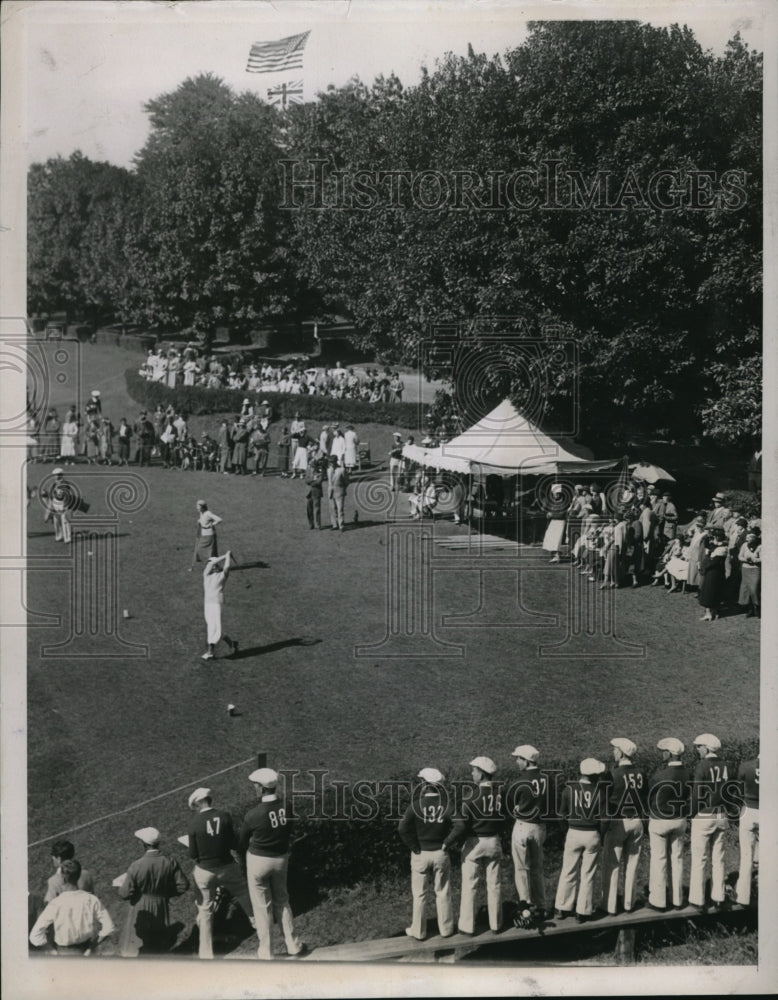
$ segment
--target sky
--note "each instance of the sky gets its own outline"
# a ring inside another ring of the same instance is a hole
[[[632,16],[656,24],[687,23],[703,46],[719,53],[738,29],[753,48],[764,50],[763,2],[654,3],[612,7],[546,1],[542,6],[495,0],[448,0],[444,3],[419,3],[414,0],[320,0],[316,3],[213,0],[193,3],[134,2],[14,1],[4,4],[4,21],[20,19],[23,25],[21,71],[27,105],[19,133],[26,164],[79,150],[92,159],[128,166],[148,134],[148,121],[142,107],[147,100],[175,89],[186,78],[208,70],[236,89],[262,94],[279,78],[244,70],[252,42],[272,40],[310,29],[302,71],[290,76],[302,80],[307,101],[329,85],[341,85],[356,74],[369,83],[378,75],[395,72],[406,85],[417,82],[422,64],[431,68],[448,50],[464,56],[469,44],[490,56],[521,44],[527,33],[526,21],[554,16],[581,17],[584,10],[595,11],[598,18]]]

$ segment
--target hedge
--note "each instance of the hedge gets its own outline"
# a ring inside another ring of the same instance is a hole
[[[736,511],[743,516],[750,519],[761,517],[761,493],[756,493],[752,491],[731,489],[729,490],[724,490],[724,502],[725,506],[732,510]]]
[[[248,398],[257,404],[266,399],[272,407],[275,417],[291,420],[297,411],[303,419],[319,421],[327,420],[358,424],[375,423],[418,430],[420,412],[426,412],[419,403],[371,403],[359,400],[339,399],[315,395],[295,395],[267,392],[180,386],[174,389],[158,382],[148,381],[131,368],[124,373],[129,396],[144,407],[154,410],[158,405],[171,406],[190,415],[240,412],[243,398]]]
[[[304,798],[294,806],[298,816],[289,873],[291,889],[310,897],[319,897],[332,889],[350,887],[361,882],[381,883],[407,871],[409,852],[399,838],[396,821],[387,817],[389,792],[377,798],[380,804],[379,815],[370,820],[314,818],[311,800]],[[719,754],[723,759],[735,765],[755,757],[759,751],[758,739],[751,738],[743,740],[728,740]],[[548,835],[544,849],[549,857],[561,854],[564,844],[564,831],[561,823],[553,820],[547,824]],[[578,776],[578,760],[554,761],[542,761],[542,768],[561,772],[564,779]],[[633,760],[650,775],[662,765],[661,755],[656,751],[638,753]],[[333,787],[324,785],[323,811],[328,817],[335,812]],[[499,770],[495,778],[510,785],[518,778],[516,769],[505,768]],[[257,803],[253,800],[241,803],[231,810],[237,820]],[[503,833],[503,846],[506,857],[510,857],[510,827],[507,823]],[[347,788],[345,794],[341,793],[341,807],[350,814],[352,798]],[[689,745],[684,761],[693,767],[696,755]],[[452,775],[452,780],[470,781],[470,772]],[[409,801],[406,793],[399,800],[400,812],[404,811]],[[306,788],[311,785],[301,776],[297,785]],[[603,752],[600,756],[609,767],[613,763]]]

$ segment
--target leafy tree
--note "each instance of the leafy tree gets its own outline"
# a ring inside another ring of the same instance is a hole
[[[137,310],[150,324],[188,328],[207,343],[220,322],[246,331],[260,319],[282,315],[290,306],[293,287],[284,236],[285,218],[281,213],[278,169],[279,114],[250,92],[237,95],[219,79],[207,74],[185,80],[175,91],[150,101],[146,106],[151,122],[151,136],[136,158],[141,207],[130,251],[134,284],[145,292]]]

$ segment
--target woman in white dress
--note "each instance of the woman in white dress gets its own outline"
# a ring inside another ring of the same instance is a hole
[[[197,362],[190,357],[183,365],[183,369],[184,377],[183,382],[184,386],[195,386],[195,375],[198,369]]]
[[[359,438],[352,425],[348,424],[344,435],[345,447],[343,460],[343,464],[350,473],[355,469],[358,464],[358,454]]]
[[[687,587],[695,586],[699,586],[700,582],[700,569],[699,565],[703,543],[706,536],[703,517],[697,517],[693,523],[690,542],[686,553],[688,565],[687,576]]]
[[[167,383],[169,388],[175,388],[177,383],[178,375],[181,366],[180,364],[180,360],[177,354],[175,354],[168,360],[168,366]]]
[[[297,472],[300,472],[301,478],[305,478],[305,474],[308,466],[307,459],[307,439],[306,426],[305,422],[301,419],[298,411],[291,425],[290,430],[294,450],[293,455],[292,474],[291,479],[297,478]]]
[[[69,412],[63,424],[61,432],[60,457],[64,460],[65,464],[74,464],[74,460],[76,456],[76,446],[79,430],[78,423],[74,420]]]

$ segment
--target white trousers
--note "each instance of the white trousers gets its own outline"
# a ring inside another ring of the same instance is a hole
[[[258,937],[258,958],[263,959],[272,959],[272,941],[271,936],[273,919],[280,926],[283,933],[288,953],[292,955],[299,953],[302,946],[295,933],[292,913],[286,885],[288,861],[288,855],[274,858],[260,856],[246,853],[248,886]]]
[[[711,898],[714,903],[722,902],[725,898],[724,885],[725,874],[724,861],[724,835],[728,827],[728,821],[725,815],[705,815],[694,817],[691,821],[691,849],[689,903],[696,906],[705,906],[705,877],[708,860],[711,859]]]
[[[71,542],[71,529],[70,512],[66,510],[61,512],[53,511],[53,520],[55,531],[55,541],[62,541],[67,544]]]
[[[758,864],[759,832],[759,812],[758,808],[743,805],[740,816],[739,825],[739,845],[740,849],[739,876],[737,886],[737,902],[747,906],[750,902],[751,890],[751,877],[754,864]]]
[[[470,837],[463,843],[461,855],[462,861],[461,873],[462,879],[460,907],[458,926],[460,931],[474,933],[475,919],[476,893],[481,880],[485,876],[487,895],[487,904],[490,929],[495,932],[501,930],[502,914],[502,905],[500,875],[500,862],[502,858],[502,848],[499,836]]]
[[[413,903],[412,923],[407,932],[414,937],[422,939],[426,936],[427,923],[426,909],[430,885],[430,876],[433,880],[439,933],[445,936],[451,935],[454,931],[450,878],[451,864],[447,852],[442,850],[422,851],[418,854],[411,854],[411,884]]]
[[[212,871],[194,865],[193,876],[197,891],[197,923],[199,931],[199,959],[213,959],[213,916],[212,907],[217,886],[222,885],[237,900],[246,913],[253,922],[252,908],[247,883],[238,865],[234,862],[229,862]]]
[[[651,818],[648,825],[650,852],[649,879],[649,901],[652,906],[663,908],[671,904],[678,907],[682,905],[683,873],[683,851],[687,820],[683,819],[666,820]]]
[[[557,910],[572,911],[575,907],[577,914],[590,915],[593,911],[593,891],[600,845],[600,835],[598,830],[577,829],[570,827],[567,832],[555,904]]]
[[[545,895],[543,847],[546,837],[546,828],[544,824],[522,821],[515,821],[511,838],[511,850],[514,869],[514,877],[518,899],[545,908]]]
[[[207,643],[215,645],[220,641],[222,634],[222,604],[214,602],[206,602],[204,605],[204,614],[207,630]]]
[[[624,861],[624,910],[629,911],[633,908],[636,888],[636,876],[643,836],[643,823],[641,819],[618,818],[610,821],[603,843],[603,893],[609,913],[616,914],[620,870]]]

